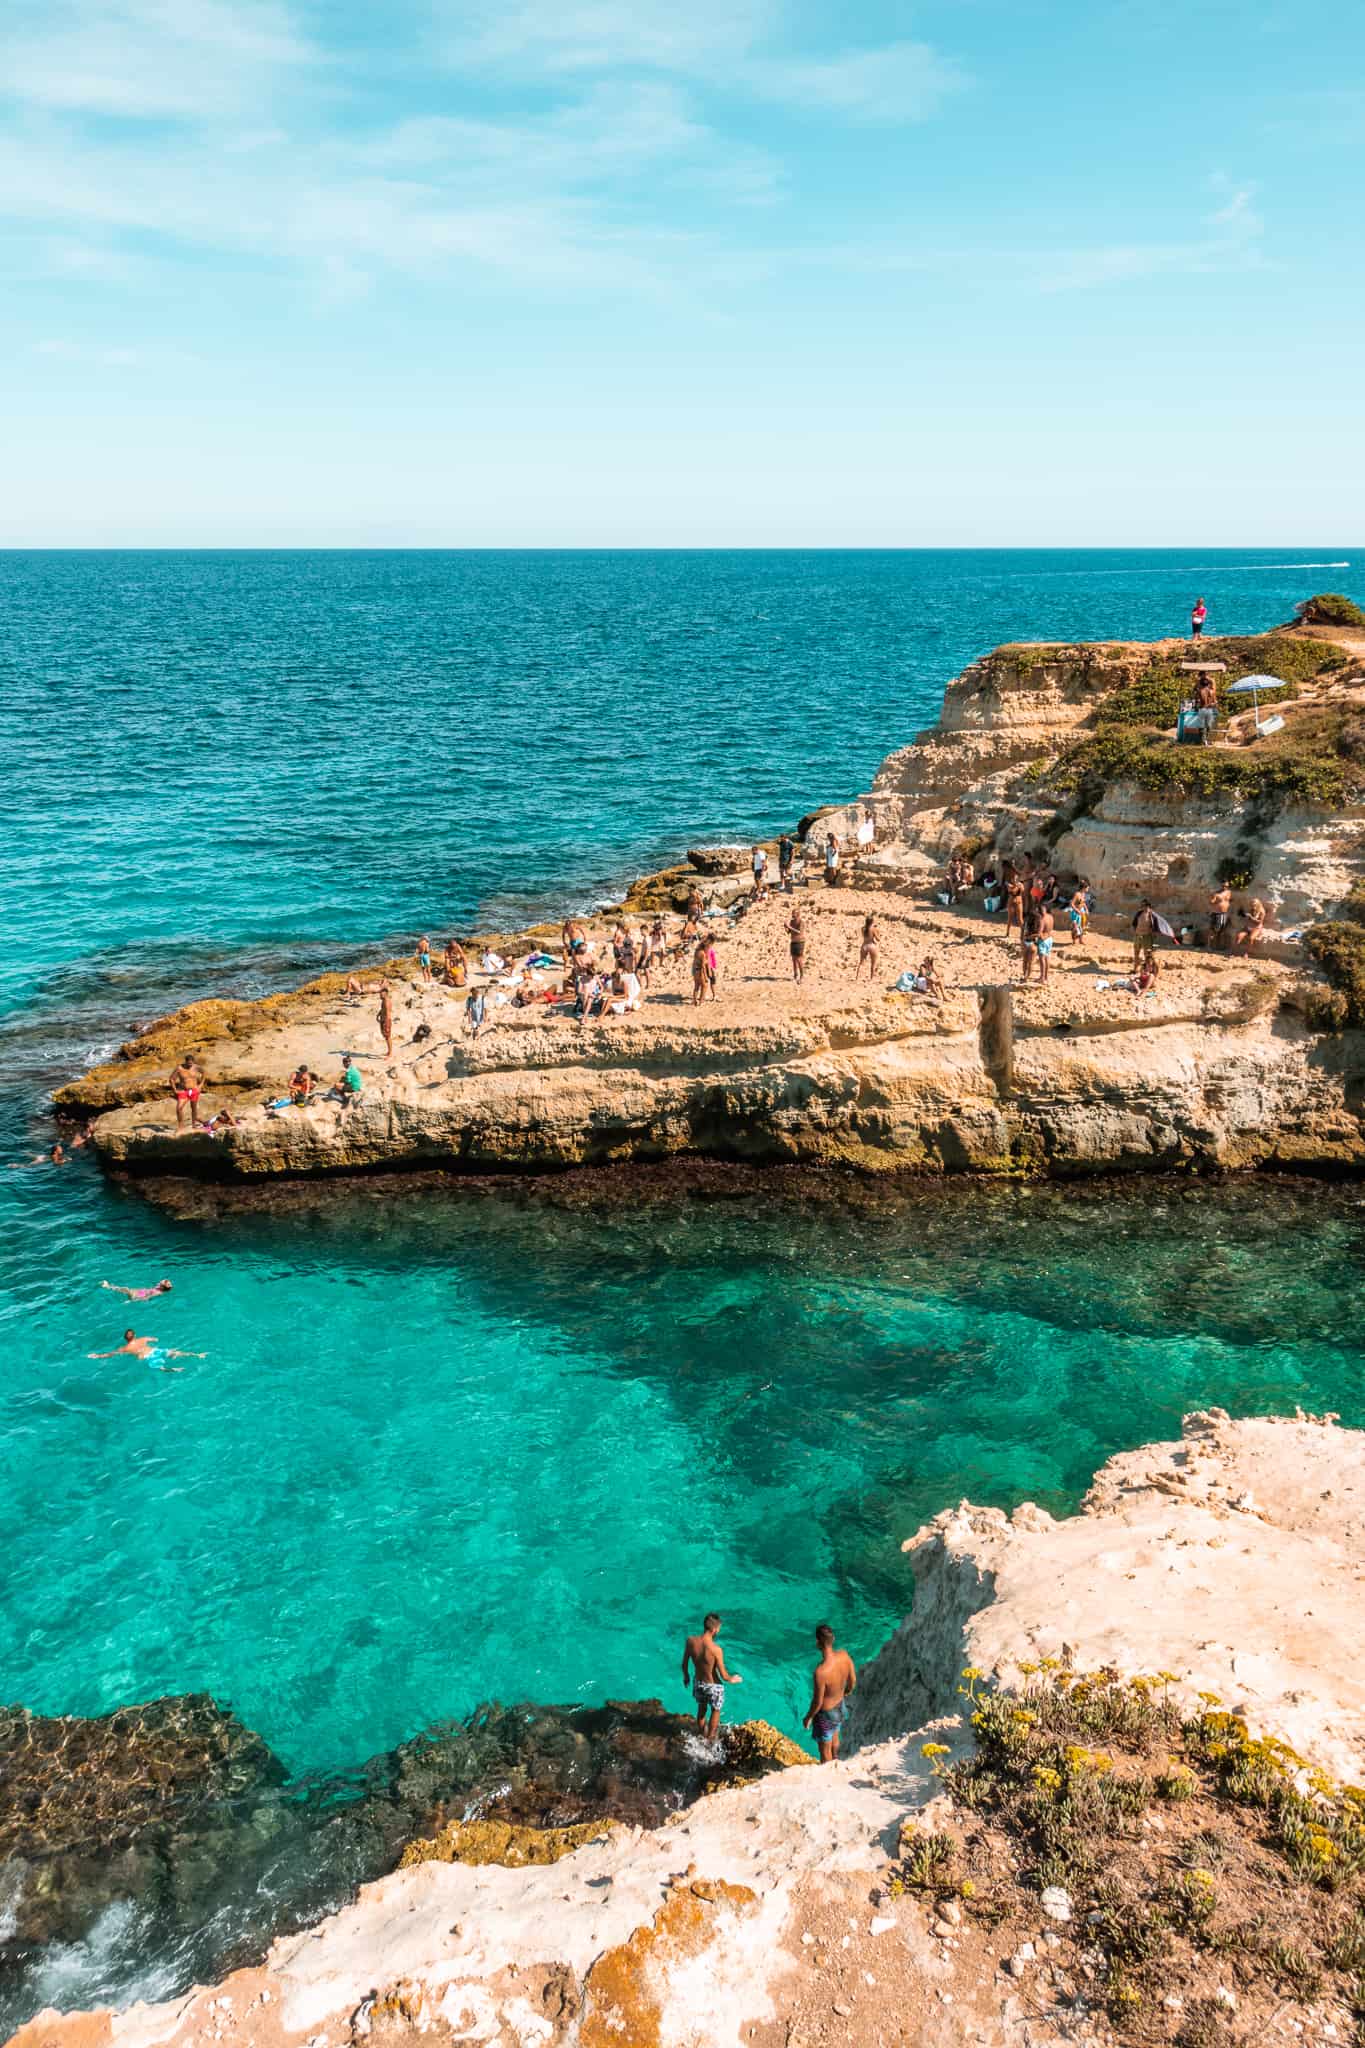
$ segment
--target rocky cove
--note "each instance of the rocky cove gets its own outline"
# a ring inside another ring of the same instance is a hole
[[[332,1916],[209,1988],[122,2012],[40,2013],[14,2037],[27,2048],[232,2042],[342,2048],[377,2039],[645,2048],[783,2048],[787,2042],[1035,2048],[1111,2041],[1348,2043],[1365,1871],[1365,1822],[1353,1784],[1365,1759],[1365,1699],[1356,1652],[1365,1570],[1365,1437],[1322,1418],[1236,1422],[1216,1409],[1187,1416],[1181,1439],[1117,1456],[1099,1473],[1080,1513],[1060,1521],[1028,1502],[1009,1516],[961,1502],[909,1537],[916,1612],[866,1669],[855,1699],[849,1759],[820,1769],[778,1747],[773,1772],[674,1809],[661,1824],[549,1831],[448,1827]],[[208,1719],[222,1767],[245,1739]],[[1049,1724],[1088,1741],[1048,1742]],[[1008,1771],[1026,1788],[1011,1804]]]
[[[704,1770],[655,1705],[492,1709],[334,1776],[294,1782],[265,1745],[207,1698],[172,1700],[93,1721],[12,1713],[3,1726],[8,1789],[15,1788],[8,1961],[84,1940],[137,1900],[183,1935],[178,1970],[130,2010],[38,2015],[24,2042],[246,2041],[339,2048],[372,2038],[604,2044],[1001,2043],[1348,2039],[1354,1877],[1294,1897],[1252,1941],[1248,1845],[1207,1784],[1108,1815],[1142,1867],[1045,1869],[1038,1845],[942,1773],[994,1753],[974,1690],[1026,1715],[1040,1666],[1159,1685],[1150,1743],[1208,1761],[1195,1727],[1206,1692],[1245,1722],[1247,1742],[1280,1742],[1334,1829],[1338,1786],[1360,1776],[1362,1702],[1352,1654],[1362,1583],[1361,1438],[1326,1421],[1239,1424],[1201,1411],[1180,1437],[1111,1460],[1078,1515],[942,1504],[904,1545],[915,1578],[915,1611],[864,1674],[847,1764],[749,1779],[742,1753]],[[412,1180],[483,1194],[499,1176],[557,1207],[659,1200],[665,1185],[711,1200],[754,1190],[731,1162],[760,1164],[827,1225],[831,1199],[871,1216],[908,1167],[926,1204],[943,1173],[1087,1180],[1057,1203],[1106,1205],[1105,1171],[1265,1168],[1353,1175],[1360,1163],[1358,1030],[1323,1007],[1338,992],[1299,942],[1273,939],[1255,962],[1183,946],[1143,1004],[1111,988],[1129,958],[1128,917],[1144,893],[1192,924],[1229,863],[1279,901],[1281,928],[1348,925],[1358,857],[1348,751],[1329,780],[1289,791],[1152,787],[1143,751],[1119,758],[1098,707],[1168,681],[1178,648],[1004,649],[950,687],[939,729],[891,760],[858,803],[810,821],[810,838],[876,817],[878,843],[836,890],[798,889],[813,937],[807,987],[787,982],[782,898],[719,924],[720,999],[693,1012],[681,965],[657,977],[644,1013],[582,1031],[569,1017],[504,1010],[475,1045],[461,1031],[461,998],[396,963],[396,1058],[378,1053],[372,1002],[348,1003],[341,976],[257,1004],[199,1003],[136,1035],[117,1059],[61,1092],[60,1113],[90,1123],[101,1162],[198,1218],[252,1206],[397,1199]],[[948,907],[933,900],[944,860],[964,844],[978,856],[1036,848],[1091,875],[1101,901],[1096,937],[1043,988],[1012,986],[1013,950],[975,897]],[[264,1111],[299,1058],[330,1074],[345,1047],[360,1051],[368,1099],[353,1110]],[[951,986],[941,1005],[854,982],[862,918],[879,917],[887,969],[935,953]],[[165,1075],[191,1049],[238,1122],[220,1138],[175,1134]],[[1192,1950],[1175,1910],[1202,1830],[1230,1875],[1209,1943]],[[638,884],[631,907],[676,901],[694,876],[720,911],[745,890],[734,860],[716,855]],[[1339,664],[1293,682],[1295,717],[1326,710],[1347,735],[1360,674],[1350,646]],[[1170,1949],[1143,1974],[1111,1932],[1136,1902],[1162,1920]],[[1173,1756],[1113,1745],[1120,1770],[1183,1785]],[[1308,1926],[1294,1974],[1270,1949]],[[758,1736],[763,1762],[790,1763],[791,1749]],[[1041,1900],[1061,1889],[1072,1918],[1054,1921]],[[1078,1764],[1066,1798],[1098,1797]],[[223,1939],[233,1892],[249,1909]]]
[[[718,1000],[693,1008],[685,960],[655,971],[640,1013],[582,1028],[563,1008],[513,1008],[488,975],[491,1027],[473,1041],[462,1030],[464,992],[421,980],[411,960],[385,964],[396,991],[395,1057],[384,1056],[369,998],[347,999],[341,975],[254,1003],[205,1000],[145,1028],[111,1061],[56,1092],[58,1113],[88,1122],[101,1161],[116,1174],[239,1180],[421,1169],[524,1172],[702,1154],[722,1159],[991,1174],[1271,1168],[1354,1174],[1365,1161],[1361,1114],[1365,1059],[1354,987],[1354,892],[1365,873],[1365,780],[1357,738],[1365,729],[1365,642],[1350,629],[1308,628],[1204,645],[1230,682],[1249,671],[1284,678],[1272,696],[1284,729],[1262,737],[1230,694],[1217,746],[1182,747],[1168,729],[1187,684],[1181,642],[1004,647],[949,683],[938,725],[889,757],[865,796],[807,820],[811,883],[794,891],[810,925],[805,982],[793,987],[787,960],[785,895],[748,908],[743,877],[696,873],[745,863],[713,855],[638,882],[624,901],[628,916],[683,902],[694,884],[710,909],[720,967]],[[947,858],[964,849],[981,864],[1028,854],[1092,883],[1099,909],[1084,949],[1058,942],[1047,987],[1015,980],[1015,950],[976,894],[944,906],[935,886]],[[1140,1001],[1118,987],[1131,956],[1130,919],[1145,896],[1189,936]],[[1227,880],[1273,907],[1266,938],[1252,957],[1206,946],[1208,895]],[[266,1110],[300,1060],[328,1079],[350,1049],[367,1075],[361,1103]],[[190,1052],[207,1074],[206,1106],[228,1108],[237,1122],[214,1136],[177,1131],[165,1077]],[[930,952],[948,989],[941,1003],[886,986]],[[880,986],[856,979],[862,921],[874,914],[882,927]],[[851,850],[837,889],[820,883],[817,844],[833,830]],[[511,957],[559,939],[555,927],[473,942]],[[852,855],[868,820],[876,845]]]
[[[655,1702],[614,1702],[579,1710],[527,1705],[486,1706],[465,1720],[436,1727],[348,1772],[293,1778],[261,1739],[206,1694],[158,1700],[92,1719],[38,1716],[17,1708],[0,1710],[0,1900],[0,2024],[14,2024],[32,2010],[32,1985],[60,1978],[63,1957],[103,1949],[111,1974],[188,1981],[255,1959],[282,1927],[309,1923],[346,1900],[358,1885],[418,1857],[413,1841],[446,1833],[429,1852],[516,1864],[604,1837],[615,1825],[653,1826],[719,1779],[745,1780],[801,1754],[764,1723],[730,1728],[722,1750],[701,1748],[685,1722]]]

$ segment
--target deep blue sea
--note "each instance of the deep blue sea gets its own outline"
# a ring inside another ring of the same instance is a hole
[[[864,1209],[756,1188],[742,1199],[573,1208],[438,1193],[340,1199],[291,1215],[176,1221],[77,1163],[0,1173],[0,1700],[87,1714],[170,1691],[211,1690],[300,1771],[350,1764],[489,1697],[562,1701],[678,1693],[679,1640],[709,1605],[723,1607],[744,1710],[798,1728],[812,1625],[828,1617],[858,1655],[871,1654],[909,1603],[899,1540],[959,1496],[1069,1507],[1109,1451],[1176,1428],[1182,1408],[1217,1400],[1240,1412],[1330,1407],[1365,1423],[1358,1317],[1365,1216],[1352,1195],[986,1195],[952,1190]],[[1264,629],[1316,588],[1365,596],[1357,549],[1342,545],[1248,553],[0,553],[0,751],[5,787],[0,965],[0,1150],[21,1162],[44,1144],[46,1091],[125,1037],[132,1023],[199,993],[260,991],[442,935],[609,899],[632,875],[707,839],[775,832],[815,804],[864,791],[880,759],[934,719],[945,680],[1000,640],[1178,633],[1202,593],[1214,632]],[[146,1283],[166,1274],[176,1289],[146,1326],[208,1359],[175,1379],[86,1354],[117,1344],[125,1319],[99,1282]],[[127,1986],[122,1964],[66,1960],[61,1996]]]

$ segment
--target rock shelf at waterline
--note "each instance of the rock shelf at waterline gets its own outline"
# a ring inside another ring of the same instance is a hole
[[[199,1002],[147,1028],[111,1061],[57,1092],[58,1112],[90,1120],[99,1158],[115,1173],[245,1180],[423,1169],[524,1172],[684,1155],[925,1172],[1038,1173],[1269,1168],[1357,1174],[1365,1167],[1365,937],[1354,920],[1365,860],[1365,640],[1320,628],[1204,645],[1228,684],[1247,671],[1283,677],[1272,735],[1226,691],[1215,744],[1190,746],[1178,737],[1181,643],[1003,647],[949,684],[938,726],[890,756],[865,797],[808,818],[794,888],[755,899],[743,850],[695,851],[687,865],[643,880],[620,909],[632,931],[665,908],[674,951],[651,972],[638,1010],[581,1021],[554,995],[563,971],[530,969],[536,1000],[515,1006],[519,969],[473,973],[488,1006],[480,1034],[466,1030],[466,993],[399,961],[365,975],[358,1000],[338,975],[260,1002]],[[1019,946],[977,884],[945,904],[939,878],[954,854],[994,871],[1025,859],[1092,886],[1097,912],[1077,945],[1059,906],[1046,983],[1020,980]],[[204,1113],[225,1109],[234,1121],[211,1135],[177,1127],[167,1076],[190,1053],[205,1070]],[[1151,988],[1130,989],[1133,915],[1148,898],[1176,934]],[[364,1079],[360,1099],[274,1107],[301,1062],[329,1085],[349,1052]],[[679,921],[695,888],[717,965],[714,989],[694,1004],[693,942],[677,947]],[[1253,940],[1213,928],[1210,896],[1223,883],[1270,912]],[[559,954],[557,927],[466,946],[518,960],[542,945]],[[381,971],[394,985],[394,1053],[385,1052],[376,991]],[[792,911],[803,924],[802,980],[792,978]],[[929,989],[895,987],[928,958],[934,963]],[[600,954],[617,913],[585,921]],[[831,886],[822,852],[831,833],[844,850]],[[876,921],[877,957],[863,958],[867,919]]]
[[[762,1721],[734,1725],[717,1745],[698,1742],[694,1723],[653,1700],[571,1708],[487,1705],[466,1718],[431,1728],[350,1771],[293,1779],[264,1741],[206,1694],[159,1699],[94,1717],[34,1715],[21,1708],[0,1709],[0,1864],[6,1913],[0,1925],[0,2025],[19,2023],[34,2010],[29,1985],[53,1954],[99,1943],[102,1928],[118,1927],[128,1973],[184,1984],[259,1957],[272,1937],[336,1908],[361,1884],[394,1869],[401,1860],[548,1861],[619,1826],[655,1826],[716,1782],[743,1782],[810,1758]]]

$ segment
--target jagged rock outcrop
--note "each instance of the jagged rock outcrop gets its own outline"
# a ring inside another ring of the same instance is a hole
[[[233,1808],[272,1797],[288,1774],[263,1741],[205,1694],[134,1705],[97,1717],[37,1716],[19,1707],[0,1709],[0,1891],[6,1904],[0,1941],[0,1966],[36,1944],[77,1939],[112,1900],[195,1893],[207,1912],[212,1860],[233,1828]]]
[[[59,1111],[92,1118],[100,1157],[115,1172],[244,1180],[420,1168],[531,1171],[698,1154],[739,1161],[827,1163],[867,1170],[1034,1172],[1281,1167],[1354,1172],[1365,1166],[1365,1033],[1319,1031],[1321,981],[1301,947],[1272,934],[1256,958],[1199,950],[1210,890],[1233,868],[1280,907],[1280,927],[1336,909],[1365,870],[1365,793],[1350,751],[1365,742],[1365,677],[1353,646],[1289,634],[1236,643],[1238,663],[1269,660],[1305,678],[1285,711],[1290,751],[1265,755],[1260,739],[1206,754],[1135,721],[1179,695],[1181,644],[1004,648],[950,683],[938,728],[888,759],[866,800],[812,823],[851,842],[840,888],[803,887],[710,926],[721,959],[718,999],[693,1006],[689,946],[654,971],[640,1011],[585,1028],[554,998],[559,972],[537,977],[530,1008],[514,1008],[504,980],[486,976],[490,1023],[477,1038],[464,1030],[464,992],[413,982],[411,965],[387,965],[400,1001],[395,1051],[378,1057],[372,1009],[346,1000],[340,976],[256,1004],[203,1002],[149,1028],[114,1060],[57,1092]],[[1057,937],[1048,989],[1018,987],[1018,956],[978,904],[944,910],[925,881],[954,847],[1000,857],[1035,848],[1094,883],[1101,912],[1089,947],[1078,954]],[[1143,893],[1193,930],[1191,946],[1164,959],[1159,988],[1138,1001],[1123,986],[1129,912]],[[165,1085],[172,1064],[192,1050],[235,1123],[212,1136],[176,1131]],[[300,1060],[326,1083],[357,1046],[367,1078],[363,1099],[345,1109],[318,1097],[306,1109],[267,1108]],[[941,1002],[884,986],[929,953],[950,990]],[[863,919],[881,921],[880,992],[857,986]],[[786,925],[793,902],[808,916],[805,981],[792,985]],[[632,904],[690,883],[686,868],[637,884]],[[742,875],[709,885],[716,902],[750,893]],[[1227,777],[1258,776],[1274,783],[1244,802]],[[876,818],[876,849],[855,852],[859,820]],[[1161,782],[1195,758],[1194,792]]]
[[[1210,1690],[1254,1730],[1275,1733],[1336,1776],[1354,1783],[1365,1764],[1365,1682],[1356,1645],[1365,1604],[1365,1436],[1316,1419],[1232,1421],[1223,1410],[1186,1416],[1181,1440],[1117,1455],[1098,1472],[1079,1514],[1061,1521],[1029,1502],[1009,1515],[965,1502],[942,1513],[904,1543],[915,1573],[915,1610],[863,1675],[851,1718],[854,1740],[875,1743],[944,1709],[964,1668],[976,1667],[991,1682],[1015,1682],[1023,1666],[1048,1659],[1135,1674],[1169,1673],[1171,1691],[1193,1712],[1200,1689]]]
[[[1204,918],[1209,895],[1229,868],[1245,874],[1245,886],[1275,905],[1286,928],[1328,915],[1365,873],[1365,802],[1344,800],[1308,805],[1288,794],[1270,803],[1230,792],[1215,800],[1118,778],[1092,793],[1056,779],[1056,763],[1073,743],[1093,733],[1106,708],[1158,666],[1175,674],[1192,651],[1186,642],[1005,647],[977,662],[949,684],[939,725],[886,758],[865,801],[877,817],[879,842],[891,844],[887,858],[909,873],[933,873],[964,843],[973,851],[988,846],[1002,858],[1040,851],[1063,872],[1086,875],[1109,910],[1132,908],[1145,894],[1159,899],[1169,914]],[[1343,634],[1341,649],[1324,637],[1321,649],[1342,663],[1300,687],[1290,718],[1328,708],[1365,715],[1365,652]],[[1196,655],[1216,662],[1223,644],[1210,640]],[[1228,653],[1229,670],[1261,666],[1250,653],[1239,661]],[[1251,645],[1284,646],[1283,633]]]
[[[306,1039],[300,1026],[228,1043],[208,1041],[201,1055],[230,1100],[249,1103],[238,1126],[215,1136],[177,1132],[165,1109],[134,1100],[101,1116],[94,1130],[103,1161],[117,1170],[248,1179],[446,1165],[468,1170],[532,1170],[699,1152],[736,1160],[824,1162],[870,1170],[1075,1172],[1194,1166],[1356,1168],[1365,1162],[1365,1132],[1359,1115],[1365,1056],[1358,1032],[1323,1038],[1286,1002],[1289,980],[1273,971],[1194,971],[1137,1010],[1077,976],[1063,989],[1011,991],[1007,983],[961,992],[938,1008],[900,995],[781,1021],[673,1026],[629,1021],[608,1035],[511,1027],[468,1049],[443,1038],[358,1105],[264,1114],[258,1107],[266,1075],[288,1070]],[[68,1092],[90,1103],[116,1095],[125,1076],[115,1065]],[[136,1098],[145,1084],[135,1065],[127,1084]],[[347,1029],[346,1020],[322,1020],[323,1035]]]
[[[333,1909],[360,1884],[394,1868],[415,1836],[422,1837],[405,1860],[546,1862],[621,1825],[653,1826],[713,1783],[755,1778],[790,1761],[780,1734],[760,1723],[738,1725],[714,1754],[698,1751],[693,1719],[668,1713],[656,1699],[577,1708],[487,1707],[463,1721],[438,1725],[348,1771],[294,1780],[260,1738],[205,1694],[163,1699],[92,1718],[36,1716],[18,1708],[0,1711],[0,2028],[27,2016],[26,1988],[50,1955],[65,1956],[73,1982],[135,1981],[148,1966],[215,1974],[243,1955],[260,1955],[275,1934]]]

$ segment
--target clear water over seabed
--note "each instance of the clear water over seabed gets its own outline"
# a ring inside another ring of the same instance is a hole
[[[1107,1452],[1174,1428],[1182,1408],[1217,1400],[1240,1412],[1330,1407],[1365,1423],[1356,1291],[1365,1252],[1365,1210],[1342,1194],[943,1193],[849,1204],[839,1183],[596,1209],[437,1193],[343,1197],[298,1212],[191,1222],[168,1217],[78,1164],[0,1174],[1,1699],[85,1714],[166,1691],[212,1690],[301,1772],[349,1764],[490,1696],[565,1701],[677,1693],[679,1636],[712,1602],[726,1609],[743,1710],[797,1726],[812,1624],[828,1616],[858,1654],[871,1654],[908,1602],[898,1540],[957,1496],[1070,1506]],[[933,719],[946,677],[1003,638],[1151,636],[1180,629],[1199,592],[1223,630],[1261,629],[1321,586],[1365,596],[1362,573],[1264,567],[1353,556],[1341,545],[1269,554],[0,555],[0,757],[5,762],[5,946],[0,952],[0,1144],[10,1159],[38,1151],[44,1091],[168,1004],[210,991],[254,991],[433,936],[590,901],[691,842],[776,829],[815,803],[862,790],[883,754]],[[127,1321],[210,1357],[175,1378],[85,1355],[116,1344]],[[145,1282],[173,1277],[170,1301],[126,1314],[98,1281]],[[100,1982],[95,1966],[68,1979],[75,1999]]]

